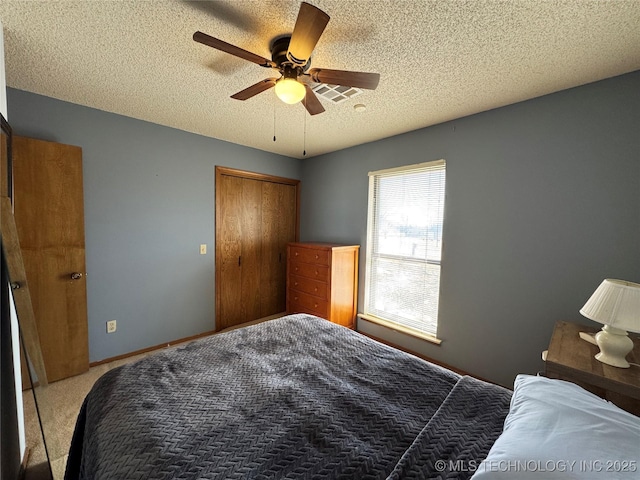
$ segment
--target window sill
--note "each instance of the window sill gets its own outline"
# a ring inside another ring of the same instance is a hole
[[[372,322],[391,329],[429,342],[437,345],[441,345],[442,341],[436,337],[418,330],[403,326],[375,316],[359,313],[357,316],[362,319]]]

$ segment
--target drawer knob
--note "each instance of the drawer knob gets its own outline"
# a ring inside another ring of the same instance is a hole
[[[297,301],[298,299],[297,295],[295,298],[294,296],[294,300]]]
[[[318,304],[316,303],[314,303],[314,308],[317,308],[318,306]]]
[[[316,261],[318,258],[319,260],[319,256],[317,253],[315,256]]]
[[[314,292],[317,292],[318,290],[318,288],[316,287],[314,287]]]
[[[295,269],[296,272],[300,269],[296,266]]]
[[[294,282],[294,286],[298,286],[298,282],[296,282],[298,281]]]
[[[296,258],[299,254],[298,252],[295,252],[295,253]]]

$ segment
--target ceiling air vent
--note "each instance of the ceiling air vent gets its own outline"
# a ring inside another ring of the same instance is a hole
[[[354,87],[325,84],[319,84],[312,88],[312,89],[316,94],[336,104],[357,96],[361,94],[364,90]]]

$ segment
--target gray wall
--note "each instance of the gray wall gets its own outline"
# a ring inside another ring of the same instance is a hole
[[[361,244],[360,307],[362,312],[366,237],[368,171],[444,158],[447,162],[447,178],[439,330],[442,346],[426,343],[361,320],[358,328],[459,368],[508,386],[518,372],[535,373],[543,368],[540,352],[547,348],[555,321],[566,320],[595,324],[579,316],[578,310],[604,278],[611,277],[640,282],[640,71],[622,76],[304,161],[302,173],[302,239]]]
[[[8,89],[8,107],[14,134],[81,146],[83,154],[90,361],[97,361],[214,329],[214,167],[218,165],[292,178],[300,178],[300,161],[253,149],[13,89]],[[106,335],[105,323],[113,319],[118,321],[117,332]],[[199,255],[199,244],[208,244],[207,256]]]
[[[11,124],[16,133],[83,147],[90,345],[92,362],[213,329],[214,325],[214,165],[221,165],[302,179],[301,239],[361,244],[360,307],[363,299],[367,201],[367,171],[443,158],[447,160],[447,193],[439,336],[444,342],[438,347],[360,320],[359,329],[507,386],[518,372],[534,373],[543,368],[539,354],[547,346],[555,320],[585,321],[577,312],[605,276],[640,281],[640,71],[335,153],[300,161],[16,90],[7,90]],[[118,332],[106,335],[105,321],[118,319]],[[208,243],[208,256],[198,255],[199,243]]]

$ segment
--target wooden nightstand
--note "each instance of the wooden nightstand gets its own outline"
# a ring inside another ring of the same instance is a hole
[[[579,332],[597,333],[598,329],[567,322],[558,322],[555,327],[546,357],[545,368],[545,375],[550,378],[555,378],[570,381],[636,415],[640,415],[640,367],[633,365],[627,369],[610,366],[600,362],[593,357],[600,351],[598,347],[587,342],[579,337]],[[634,342],[634,348],[627,358],[630,363],[640,363],[640,337],[632,334],[630,336]]]

